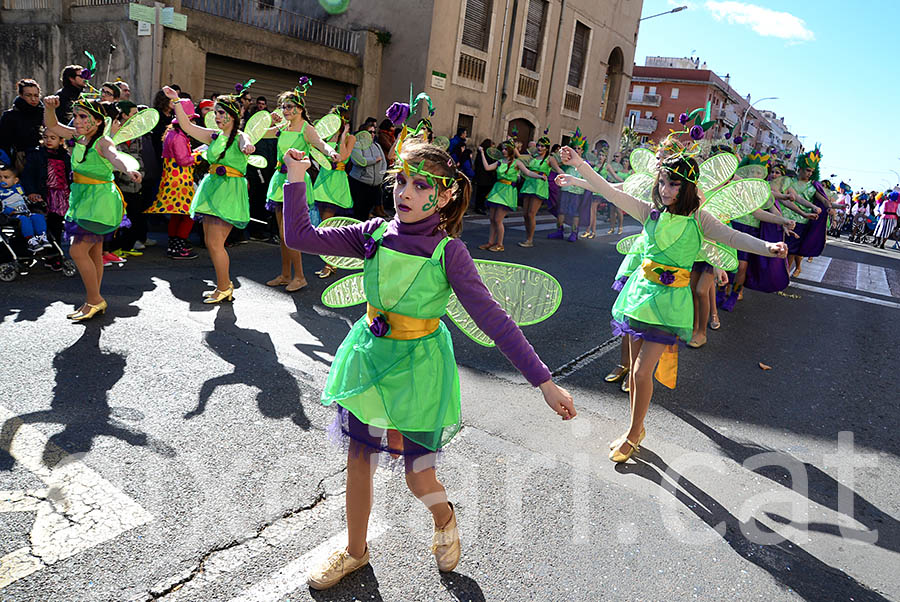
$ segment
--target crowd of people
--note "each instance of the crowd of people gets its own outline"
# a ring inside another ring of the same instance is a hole
[[[552,381],[551,374],[508,313],[519,296],[493,297],[480,276],[484,262],[474,260],[458,236],[467,210],[490,215],[489,237],[480,249],[503,253],[506,215],[522,206],[527,229],[521,248],[535,248],[536,214],[545,207],[557,220],[547,239],[575,243],[596,237],[598,212],[607,211],[610,233],[623,234],[624,212],[639,222],[643,231],[618,243],[625,255],[612,286],[619,293],[612,310],[613,333],[622,336],[620,364],[605,378],[629,393],[632,415],[626,431],[610,443],[610,460],[621,464],[640,450],[655,379],[675,388],[678,345],[705,346],[708,328],[719,329],[718,309],[733,311],[745,288],[772,294],[802,273],[803,259],[822,254],[829,218],[836,223],[844,215],[878,215],[874,238],[880,247],[895,233],[899,191],[856,194],[819,179],[819,148],[799,156],[795,166],[759,151],[742,157],[727,141],[704,146],[701,125],[673,134],[652,148],[612,154],[605,140],[590,146],[579,129],[562,146],[553,144],[547,131],[534,142],[485,140],[470,149],[465,128],[450,139],[435,138],[430,118],[434,108],[426,94],[391,106],[382,120],[368,117],[358,129],[350,124],[351,96],[314,123],[306,110],[307,76],[280,94],[272,112],[265,97],[252,98],[251,81],[197,103],[175,85],[162,87],[149,106],[133,103],[125,81],[91,86],[92,69],[73,64],[63,69],[61,90],[44,98],[34,79],[20,79],[15,105],[0,118],[0,197],[29,254],[46,256],[48,267],[57,268],[62,257],[44,253],[65,237],[85,290],[85,302],[67,317],[75,323],[92,319],[109,307],[102,294],[103,266],[138,256],[154,242],[148,236],[148,216],[167,216],[167,257],[177,261],[197,258],[191,240],[203,240],[215,272],[215,288],[203,294],[203,303],[218,304],[235,298],[227,246],[252,238],[277,242],[281,249],[281,270],[266,284],[293,292],[307,286],[301,252],[359,261],[363,271],[336,282],[342,307],[365,302],[366,311],[337,350],[321,401],[338,409],[331,432],[348,446],[346,508],[349,542],[309,574],[309,586],[323,590],[370,561],[366,539],[374,472],[379,458],[403,458],[409,490],[426,504],[434,519],[433,553],[440,571],[453,570],[461,556],[455,510],[435,472],[437,454],[460,429],[459,379],[449,331],[440,319],[454,302],[454,322],[463,313],[542,394],[549,407],[565,421],[576,415],[571,395]],[[327,279],[337,274],[339,261],[331,259],[317,275]],[[541,277],[532,267],[505,265]],[[428,117],[415,115],[426,101]]]

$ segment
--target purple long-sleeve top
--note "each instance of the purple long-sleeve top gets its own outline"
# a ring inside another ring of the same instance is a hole
[[[466,310],[473,318],[478,327],[487,334],[510,361],[534,387],[551,379],[550,371],[540,359],[519,328],[492,297],[483,283],[463,242],[452,238],[444,248],[444,266],[450,286]],[[316,229],[310,222],[306,198],[305,182],[288,183],[284,189],[284,240],[289,247],[308,253],[364,258],[365,235],[373,233],[384,221],[379,218],[345,227]],[[399,252],[430,258],[437,245],[447,234],[436,230],[440,217],[436,213],[427,219],[414,223],[405,223],[396,218],[389,222],[382,239],[382,245]]]

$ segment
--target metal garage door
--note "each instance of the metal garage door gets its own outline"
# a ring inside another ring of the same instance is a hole
[[[205,86],[204,96],[208,97],[214,93],[234,93],[234,84],[243,83],[252,78],[257,81],[250,88],[254,100],[257,96],[264,96],[268,99],[270,111],[275,108],[278,95],[283,91],[293,88],[302,74],[282,69],[208,53],[206,63]],[[355,94],[355,85],[320,77],[312,77],[313,85],[309,88],[306,98],[307,110],[312,120],[316,120],[328,112],[336,104],[342,103],[346,94]]]

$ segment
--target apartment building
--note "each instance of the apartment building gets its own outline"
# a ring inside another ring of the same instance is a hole
[[[780,152],[796,152],[800,141],[789,132],[782,118],[776,118],[774,113],[755,108],[749,95],[745,98],[730,86],[730,76],[720,77],[697,58],[659,57],[647,57],[644,66],[634,66],[632,84],[627,97],[625,125],[633,128],[644,141],[658,142],[672,130],[683,129],[678,120],[681,113],[711,104],[713,118],[717,123],[707,134],[719,138],[736,127],[743,139],[742,152],[774,148]]]

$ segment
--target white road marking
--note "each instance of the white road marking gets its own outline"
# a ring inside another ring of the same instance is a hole
[[[790,286],[796,288],[829,295],[841,297],[883,306],[895,308],[900,308],[900,303],[893,302],[842,291],[809,285],[796,282],[791,282]]]
[[[264,602],[278,600],[296,590],[306,588],[305,581],[308,574],[312,567],[336,550],[346,546],[347,534],[345,530],[334,535],[305,554],[294,560],[282,568],[272,573],[268,577],[247,589],[238,596],[232,599],[231,602]],[[370,521],[367,538],[371,542],[387,531],[389,525],[373,517]]]
[[[52,469],[43,463],[43,454],[49,440],[37,429],[20,421],[12,411],[0,406],[0,422],[8,428],[16,427],[12,440],[3,444],[10,446],[7,450],[18,463],[43,481],[48,488],[0,492],[0,512],[37,512],[29,536],[30,545],[18,549],[0,558],[0,589],[39,570],[113,538],[131,529],[152,521],[152,515],[90,468],[57,448],[55,452],[61,459]]]
[[[857,263],[857,269],[856,288],[861,291],[873,293],[890,297],[892,294],[888,283],[885,268],[861,263]]]
[[[800,277],[801,279],[817,282],[821,282],[832,261],[830,257],[823,256],[815,257],[811,263],[803,259],[801,266],[802,271]]]

